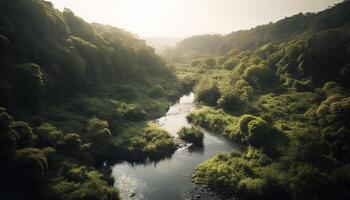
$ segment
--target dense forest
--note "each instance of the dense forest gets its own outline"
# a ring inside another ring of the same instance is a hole
[[[171,154],[176,148],[172,138],[156,125],[147,121],[163,114],[171,104],[183,91],[184,86],[178,80],[166,67],[166,63],[154,53],[154,49],[145,45],[145,42],[128,32],[114,27],[86,22],[67,9],[61,12],[53,7],[52,3],[41,0],[0,0],[0,148],[0,177],[0,199],[118,199],[117,190],[112,187],[114,181],[110,177],[110,169],[102,166],[102,162],[108,160],[122,160],[141,161],[148,157],[155,159]]]
[[[168,50],[162,58],[156,54],[155,50],[134,34],[112,26],[86,22],[68,9],[61,11],[55,9],[52,3],[42,0],[1,0],[0,6],[0,199],[101,200],[120,200],[119,190],[115,188],[109,164],[124,161],[139,163],[148,160],[156,161],[172,155],[178,147],[176,140],[153,120],[163,115],[179,97],[193,89],[198,108],[186,117],[193,127],[181,129],[178,134],[180,139],[201,147],[205,129],[222,135],[240,145],[240,150],[219,154],[197,166],[192,176],[194,181],[227,198],[254,199],[350,199],[350,1],[345,1],[318,13],[299,14],[248,30],[237,31],[227,35],[205,35],[188,38],[178,43],[174,49]]]
[[[167,55],[178,61],[183,61],[183,59],[192,59],[202,54],[207,54],[220,55],[228,53],[230,50],[235,49],[242,51],[250,50],[253,51],[262,46],[269,43],[277,43],[286,42],[295,39],[302,38],[307,36],[324,30],[337,28],[348,24],[350,19],[350,5],[346,4],[339,4],[318,13],[300,13],[273,23],[272,22],[268,24],[255,27],[248,30],[235,31],[227,35],[202,35],[190,37],[177,44],[176,48],[167,52]]]
[[[215,35],[206,35],[189,38],[178,44],[170,58],[181,63],[173,63],[172,70],[183,78],[191,77],[197,81],[194,90],[201,107],[186,118],[193,124],[226,136],[241,145],[241,151],[234,151],[230,153],[221,153],[197,166],[193,176],[194,180],[228,197],[238,197],[242,199],[349,199],[350,177],[350,87],[350,1],[345,1],[324,11],[317,13],[299,14],[282,20],[245,31],[239,31],[225,36]]]

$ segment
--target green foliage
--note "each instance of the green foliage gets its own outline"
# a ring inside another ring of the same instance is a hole
[[[231,54],[235,55],[235,51],[254,50],[271,43],[278,43],[292,39],[298,36],[304,36],[313,33],[346,25],[349,21],[349,15],[348,10],[350,7],[350,3],[345,1],[319,13],[306,13],[304,14],[300,13],[280,20],[276,22],[258,26],[247,30],[239,30],[226,35],[201,35],[188,38],[178,43],[175,49],[171,53],[172,56],[176,58],[180,58],[184,55],[190,52],[200,54],[209,54],[213,55],[229,53],[232,50]],[[335,37],[335,40],[329,40],[332,41],[339,41]],[[272,46],[266,50],[270,50]]]
[[[232,61],[227,61],[223,64],[223,68],[227,70],[231,70],[235,68],[237,64],[238,61],[236,60],[230,60]]]
[[[215,67],[216,63],[217,63],[215,59],[211,58],[209,58],[204,61],[204,62],[208,67],[213,68]]]
[[[245,71],[243,75],[244,79],[254,87],[254,88],[259,89],[264,89],[273,87],[276,82],[276,79],[274,73],[268,67],[261,65],[254,65],[249,67],[245,70]]]
[[[207,77],[203,78],[202,78],[196,86],[194,90],[196,95],[196,100],[202,102],[203,102],[209,105],[216,105],[217,101],[220,97],[220,92],[216,82],[215,82]]]
[[[224,109],[225,111],[232,112],[238,112],[244,110],[245,104],[242,100],[241,100],[239,95],[233,92],[224,92],[221,97],[218,101],[217,103],[219,107]]]
[[[287,197],[283,190],[283,189],[275,186],[276,177],[269,177],[271,178],[264,177],[261,171],[266,165],[258,162],[263,156],[256,151],[253,151],[254,153],[250,155],[244,156],[234,152],[227,154],[218,154],[214,157],[197,166],[193,176],[195,180],[215,190],[218,190],[223,193],[229,195],[237,194],[246,199],[255,199],[278,198]],[[258,168],[254,168],[258,166],[263,167],[259,170]],[[271,176],[275,176],[272,173]]]
[[[207,107],[204,107],[200,109],[190,113],[187,117],[187,118],[190,122],[194,124],[202,127],[208,130],[218,133],[224,134],[224,131],[226,127],[232,123],[233,124],[237,122],[237,118],[230,116],[219,110],[215,110]]]
[[[201,62],[202,61],[197,60],[195,61],[194,61],[191,63],[191,67],[196,67],[200,66]]]
[[[37,65],[32,63],[28,63],[30,64],[25,64],[17,66],[16,69],[16,75],[18,80],[16,82],[16,95],[15,99],[21,103],[22,104],[36,105],[38,102],[42,94],[44,86],[43,79],[43,75],[40,69],[40,66]]]
[[[164,130],[159,127],[155,124],[149,123],[146,127],[140,130],[129,130],[132,131],[136,131],[141,132],[130,139],[130,142],[127,147],[130,155],[131,155],[135,158],[146,158],[148,157],[155,160],[171,154],[176,150],[176,147],[172,136]]]
[[[204,135],[200,128],[192,126],[193,127],[189,128],[184,127],[177,133],[179,136],[179,138],[185,141],[192,143],[196,145],[200,145],[202,144]]]
[[[17,142],[18,149],[19,148],[25,148],[30,147],[34,145],[34,137],[32,129],[27,123],[23,122],[15,121],[17,122],[13,122],[10,124],[10,128],[16,133],[18,137],[16,142]]]
[[[87,137],[90,142],[91,142],[92,146],[92,151],[94,155],[98,155],[104,152],[106,148],[106,146],[109,142],[112,136],[111,132],[108,127],[108,122],[97,118],[91,118],[88,123],[87,126]]]
[[[63,139],[63,141],[61,145],[63,150],[69,154],[69,153],[73,153],[81,150],[81,147],[82,141],[79,135],[78,134],[70,133],[71,134],[66,134]]]
[[[42,148],[45,147],[56,147],[63,139],[64,138],[63,133],[54,126],[48,123],[46,123],[42,125],[35,129],[35,134],[36,134],[38,138],[37,143],[38,146]]]
[[[341,94],[343,93],[343,89],[338,83],[334,82],[328,82],[323,85],[322,90],[328,95]]]
[[[182,85],[169,69],[165,67],[166,63],[155,54],[154,50],[133,34],[115,27],[86,22],[66,8],[62,13],[49,2],[40,0],[0,1],[0,105],[8,108],[15,117],[24,121],[15,121],[6,113],[6,109],[0,108],[0,156],[3,161],[0,165],[1,185],[7,186],[0,189],[5,199],[119,199],[116,190],[111,186],[110,178],[106,178],[93,168],[105,161],[108,153],[122,157],[135,157],[131,151],[125,151],[129,146],[113,149],[112,140],[124,140],[118,136],[135,121],[140,122],[163,115],[171,104],[182,93]],[[176,148],[171,136],[155,130],[148,133],[143,133],[141,138],[147,141],[139,161],[148,156],[161,158],[165,155],[170,155]],[[64,160],[80,164],[68,167],[72,173],[85,174],[86,179],[80,181],[66,177],[60,173]],[[131,143],[134,138],[130,137],[125,139],[126,143]],[[20,195],[18,188],[23,190]],[[21,181],[18,177],[26,179]]]
[[[15,168],[19,176],[23,178],[24,181],[36,181],[44,177],[48,170],[48,162],[46,156],[39,149],[33,148],[23,148],[25,149],[18,150],[16,156]]]
[[[64,164],[61,170],[61,176],[55,180],[54,190],[62,196],[62,199],[77,200],[89,199],[94,200],[116,200],[120,199],[118,193],[116,189],[108,186],[107,182],[103,179],[103,175],[99,172],[94,170],[91,170],[84,166],[79,166],[69,163],[64,163]]]
[[[147,113],[145,112],[147,111],[142,110],[139,105],[133,104],[129,104],[123,103],[119,108],[118,106],[118,111],[122,114],[125,119],[133,121],[140,121],[145,119]]]
[[[159,98],[165,96],[166,96],[167,93],[166,92],[161,86],[156,86],[152,88],[149,93],[150,96],[155,98]]]

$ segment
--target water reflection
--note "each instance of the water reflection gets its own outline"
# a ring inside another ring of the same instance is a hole
[[[157,200],[175,200],[187,198],[189,193],[193,191],[198,187],[189,180],[196,165],[211,157],[219,152],[229,152],[236,146],[226,139],[218,135],[215,135],[205,131],[205,135],[202,146],[192,146],[188,148],[179,148],[170,158],[166,158],[157,162],[148,161],[140,164],[125,163],[116,164],[113,168],[113,175],[116,179],[115,184],[120,189],[123,199],[133,199],[144,200],[148,199]],[[158,120],[159,124],[174,136],[177,137],[177,131],[185,126],[189,126],[186,117],[188,113],[195,109],[194,98],[193,93],[182,97],[179,102],[171,107],[166,115]],[[218,199],[218,197],[212,196],[207,197],[211,199]],[[201,199],[206,199],[203,194]]]

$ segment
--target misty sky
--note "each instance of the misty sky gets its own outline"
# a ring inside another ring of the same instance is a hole
[[[314,12],[322,10],[337,3],[342,2],[342,0],[49,0],[54,3],[55,7],[61,10],[65,7],[69,8],[76,14],[80,16],[89,22],[96,22],[111,25],[128,30],[142,37],[158,36],[167,37],[180,37],[210,33],[228,33],[237,30],[250,28],[259,25],[278,20],[288,16],[302,12]]]

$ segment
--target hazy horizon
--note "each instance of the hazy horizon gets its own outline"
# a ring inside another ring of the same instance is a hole
[[[172,38],[182,38],[195,35],[206,34],[227,34],[233,31],[248,29],[263,24],[276,21],[301,12],[318,12],[343,0],[287,0],[283,1],[277,0],[263,0],[259,1],[249,0],[244,1],[232,0],[221,0],[217,1],[209,0],[113,0],[50,0],[57,9],[69,8],[77,15],[89,22],[95,22],[115,26],[134,33],[143,38],[155,37]]]

